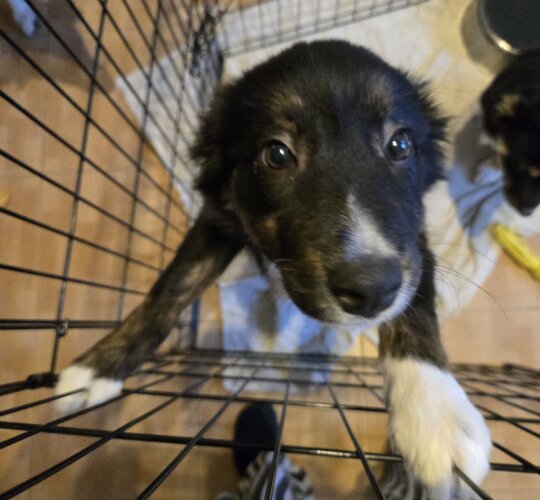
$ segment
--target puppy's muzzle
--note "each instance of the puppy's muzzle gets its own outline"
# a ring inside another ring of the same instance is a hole
[[[525,216],[529,216],[533,213],[540,202],[540,196],[527,196],[527,194],[519,191],[510,185],[511,186],[506,185],[505,192],[506,197],[509,202],[521,215]]]
[[[368,318],[372,318],[392,305],[398,294],[402,283],[402,274],[399,259],[375,257],[371,255],[356,257],[352,262],[341,263],[329,273],[329,287],[340,307],[347,313]]]

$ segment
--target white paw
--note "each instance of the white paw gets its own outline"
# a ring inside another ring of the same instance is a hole
[[[388,402],[390,413],[390,429],[395,443],[417,478],[429,487],[435,487],[442,491],[451,491],[455,480],[452,476],[452,470],[454,465],[463,471],[470,479],[479,484],[488,472],[491,443],[490,435],[483,418],[467,397],[465,393],[453,376],[431,364],[410,359],[386,359],[385,364]]]
[[[11,0],[14,18],[19,25],[26,36],[31,37],[34,35],[37,30],[39,24],[38,19],[36,15],[32,9],[25,0]]]
[[[71,413],[81,408],[98,404],[108,400],[120,394],[122,387],[122,381],[108,378],[95,378],[95,373],[93,369],[79,365],[72,365],[62,371],[55,389],[55,395],[61,395],[79,389],[83,390],[55,400],[55,407],[58,412],[62,414]]]

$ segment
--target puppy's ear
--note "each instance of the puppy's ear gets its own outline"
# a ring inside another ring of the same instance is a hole
[[[229,122],[227,109],[232,87],[227,85],[217,89],[209,109],[200,118],[200,122],[193,145],[190,150],[191,156],[200,165],[200,171],[195,184],[196,189],[200,190],[206,198],[220,199],[229,183],[232,168],[228,165],[227,156],[227,128],[234,125]]]

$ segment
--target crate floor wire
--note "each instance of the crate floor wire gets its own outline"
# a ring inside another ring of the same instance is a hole
[[[184,466],[188,470],[195,465],[188,458],[202,448],[229,450],[237,444],[232,440],[231,422],[243,404],[262,400],[273,405],[279,420],[281,439],[275,447],[295,460],[307,456],[306,471],[322,469],[314,463],[335,459],[346,461],[347,468],[365,476],[365,467],[376,470],[378,465],[401,458],[382,449],[385,437],[366,446],[361,435],[367,434],[365,429],[358,432],[358,422],[367,416],[371,417],[370,424],[380,432],[386,421],[386,410],[383,401],[382,377],[374,360],[352,357],[292,356],[279,354],[211,351],[207,350],[164,355],[148,363],[128,379],[123,393],[111,402],[81,410],[69,416],[51,419],[50,406],[57,397],[42,388],[36,398],[29,388],[22,393],[21,404],[0,411],[0,429],[14,431],[13,435],[0,441],[0,449],[39,439],[44,435],[88,438],[77,443],[77,450],[72,453],[68,450],[60,460],[51,464],[41,463],[34,468],[39,471],[23,480],[25,470],[10,478],[19,484],[2,483],[2,496],[10,497],[36,486],[38,499],[40,491],[47,491],[47,481],[54,481],[66,468],[74,471],[63,475],[76,481],[82,467],[110,443],[127,441],[138,444],[135,452],[144,455],[152,444],[163,449],[163,458],[145,466],[143,478],[147,483],[131,478],[141,490],[128,489],[128,496],[160,495],[160,486],[181,492],[182,482],[176,482]],[[494,439],[492,470],[488,483],[497,483],[497,475],[520,473],[524,482],[539,474],[539,467],[533,462],[534,446],[538,447],[540,421],[538,372],[512,365],[498,368],[485,366],[455,365],[454,372],[488,422]],[[126,489],[126,485],[118,482],[116,469],[102,470],[98,480],[113,497]],[[261,381],[283,384],[282,390],[264,394],[250,392],[249,384]],[[305,371],[315,370],[329,374],[327,380],[315,386],[305,377]],[[233,377],[239,384],[239,390],[232,394],[223,390],[222,380]],[[317,424],[311,437],[300,434],[302,427],[308,425],[310,411]],[[155,416],[166,412],[178,422],[171,427],[159,423]],[[289,391],[292,384],[310,384],[311,392],[295,393]],[[500,442],[497,438],[500,426],[511,428],[516,432]],[[320,424],[332,422],[330,438]],[[490,498],[489,491],[477,488],[480,498]],[[218,470],[208,470],[206,481],[211,481]],[[242,367],[244,375],[227,373],[232,369]],[[316,493],[320,478],[312,473]],[[194,417],[192,412],[205,406],[204,411]],[[130,409],[117,418],[121,407]],[[276,370],[284,370],[284,376],[276,376]],[[149,456],[157,457],[155,448]]]
[[[63,2],[27,1],[40,26],[35,38],[25,38],[5,8],[0,24],[0,115],[3,123],[0,138],[0,289],[10,291],[0,299],[0,351],[2,358],[0,393],[0,497],[49,498],[136,497],[140,495],[210,498],[236,484],[231,458],[232,424],[241,407],[252,400],[273,403],[280,422],[279,451],[289,455],[309,472],[318,498],[357,497],[362,488],[370,489],[365,469],[379,473],[382,464],[400,459],[386,451],[386,411],[383,404],[382,379],[374,360],[358,358],[298,357],[266,353],[224,352],[200,349],[207,320],[196,312],[182,317],[165,351],[127,380],[123,394],[111,402],[60,418],[54,412],[52,386],[59,369],[116,325],[137,304],[169,260],[187,230],[192,214],[186,210],[176,188],[186,183],[171,166],[189,163],[187,152],[197,113],[206,106],[221,75],[223,58],[306,36],[326,29],[420,3],[427,0],[256,1],[120,0],[67,0]],[[495,442],[491,475],[478,495],[487,499],[492,492],[539,491],[540,386],[538,372],[516,366],[498,368],[461,365],[454,367],[458,378],[488,420]],[[306,372],[315,370],[327,374],[327,380],[303,394],[294,389],[307,383]],[[143,110],[138,120],[121,97],[114,82],[121,82]],[[139,69],[149,84],[143,96],[130,87],[129,74]],[[159,159],[146,140],[150,132],[160,135],[168,148]],[[171,74],[162,67],[163,57],[180,50]],[[250,391],[263,381],[277,385],[279,390],[268,393]],[[163,128],[164,119],[178,124],[169,135]],[[223,382],[235,382],[238,392],[225,391]],[[153,74],[161,74],[163,85],[154,86]],[[159,114],[150,112],[150,103],[158,103]],[[165,106],[167,96],[173,96],[175,106]]]

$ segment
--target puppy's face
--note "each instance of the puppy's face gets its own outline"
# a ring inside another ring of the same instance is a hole
[[[297,45],[249,72],[241,80],[225,88],[204,121],[193,155],[204,164],[198,187],[207,195],[236,213],[254,246],[278,266],[290,297],[304,312],[323,321],[369,326],[391,318],[401,312],[409,303],[417,288],[422,265],[418,242],[423,223],[422,194],[438,175],[440,156],[437,142],[442,136],[442,122],[435,117],[433,108],[403,74],[390,67],[368,51],[342,42],[319,42]]]
[[[500,157],[500,162],[504,170],[505,194],[508,201],[523,215],[530,215],[540,203],[540,87],[522,94],[514,93],[509,93],[497,95],[486,94],[483,99],[483,106],[484,124],[486,131],[494,142]]]

